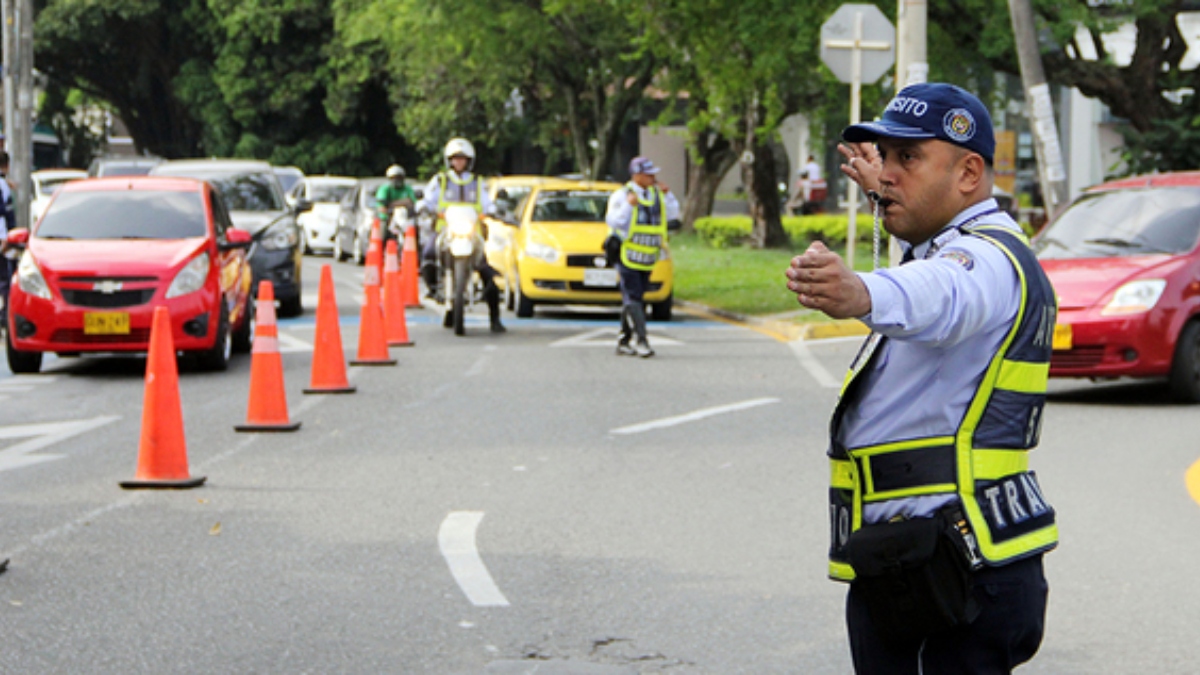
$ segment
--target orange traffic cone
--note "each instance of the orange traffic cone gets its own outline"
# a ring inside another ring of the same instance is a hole
[[[375,267],[377,271],[378,278],[382,279],[384,270],[383,263],[383,232],[387,224],[377,217],[371,231],[368,250],[367,263],[369,267],[371,258],[369,252],[372,247],[378,252],[375,258]]]
[[[255,333],[251,357],[251,377],[247,420],[245,424],[234,426],[237,432],[271,431],[295,431],[301,426],[300,422],[289,422],[283,375],[282,357],[279,351],[274,302],[273,286],[270,281],[264,280],[260,282],[256,310]]]
[[[339,322],[339,315],[337,307],[331,268],[330,264],[324,264],[321,271],[316,319],[315,343],[311,374],[310,386],[303,391],[307,394],[318,393],[353,393],[357,389],[348,382]]]
[[[418,280],[418,259],[416,241],[416,227],[410,225],[406,230],[402,252],[400,272],[401,297],[405,307],[420,307]]]
[[[386,247],[386,259],[384,277],[385,282],[384,291],[384,313],[387,344],[391,346],[414,346],[409,339],[406,323],[405,307],[401,287],[400,272],[396,240],[389,240]]]
[[[146,368],[142,428],[137,469],[134,480],[118,482],[124,489],[150,488],[194,488],[204,483],[205,477],[193,477],[189,475],[175,352],[171,330],[170,316],[166,307],[156,307],[153,315],[149,349]]]
[[[396,365],[396,360],[390,358],[385,330],[380,294],[380,279],[378,273],[378,266],[381,255],[377,240],[373,239],[368,250],[364,278],[364,290],[366,301],[361,310],[359,331],[358,350],[356,358],[351,361],[351,365]]]

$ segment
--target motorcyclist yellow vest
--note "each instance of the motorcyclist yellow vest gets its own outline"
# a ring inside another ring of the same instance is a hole
[[[483,189],[481,180],[476,174],[465,180],[460,180],[454,172],[441,172],[439,178],[438,213],[444,212],[447,206],[454,205],[466,205],[473,206],[479,214],[483,215]]]
[[[906,438],[872,446],[847,448],[838,444],[838,428],[844,409],[857,401],[861,381],[884,338],[872,335],[873,353],[860,353],[847,376],[831,425],[831,475],[830,498],[831,535],[829,574],[833,580],[852,581],[856,575],[843,550],[850,535],[862,526],[864,504],[927,495],[958,495],[982,564],[995,566],[1052,549],[1059,541],[1054,511],[1043,495],[1034,473],[1028,469],[1028,451],[1038,445],[1057,308],[1053,288],[1023,237],[1005,228],[983,225],[962,229],[963,234],[983,239],[998,247],[1012,262],[1020,282],[1021,300],[1013,326],[990,360],[953,436]]]
[[[638,204],[634,207],[628,235],[622,243],[620,258],[622,265],[632,270],[650,271],[658,259],[667,231],[667,222],[665,202],[662,192],[654,185],[649,190],[650,198],[643,201],[634,183],[629,183],[627,189],[637,197]]]

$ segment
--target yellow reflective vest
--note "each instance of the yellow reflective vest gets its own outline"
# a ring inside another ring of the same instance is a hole
[[[856,576],[843,551],[851,534],[863,525],[863,506],[870,503],[928,495],[958,495],[983,565],[1000,565],[1054,548],[1059,540],[1054,513],[1028,464],[1028,451],[1038,445],[1057,308],[1053,288],[1023,237],[1005,228],[981,225],[962,229],[963,235],[978,237],[998,247],[1012,261],[1021,285],[1021,299],[1014,323],[990,361],[953,435],[902,439],[864,447],[844,448],[837,441],[842,410],[855,403],[861,378],[884,339],[874,334],[866,344],[875,351],[859,355],[847,376],[832,421],[830,506],[831,534],[829,576],[837,581],[851,581]]]
[[[626,188],[637,197],[638,204],[633,209],[628,235],[622,243],[620,257],[622,265],[632,270],[650,271],[659,257],[667,232],[667,216],[664,196],[657,186],[650,186],[648,199],[642,200],[635,183],[629,183]]]

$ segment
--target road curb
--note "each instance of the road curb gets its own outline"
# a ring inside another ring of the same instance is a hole
[[[831,320],[807,324],[799,324],[763,317],[742,314],[708,306],[700,303],[676,299],[675,304],[691,313],[714,318],[750,328],[784,342],[799,340],[816,340],[865,335],[870,332],[866,325],[857,320]]]

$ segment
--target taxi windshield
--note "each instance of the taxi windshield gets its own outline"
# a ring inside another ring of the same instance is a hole
[[[1200,188],[1162,187],[1158,188],[1113,190],[1083,197],[1072,205],[1032,241],[1033,248],[1040,259],[1092,258],[1108,258],[1155,254],[1177,254],[1189,251],[1195,247],[1200,236]]]
[[[335,203],[340,202],[345,195],[352,189],[353,185],[339,184],[322,184],[318,183],[312,185],[310,189],[311,201],[319,203]]]
[[[538,193],[533,207],[532,222],[604,222],[608,199],[611,193],[603,191],[547,190]]]
[[[207,222],[201,194],[195,191],[105,190],[63,192],[52,202],[36,230],[35,236],[50,239],[177,239],[207,236]]]

